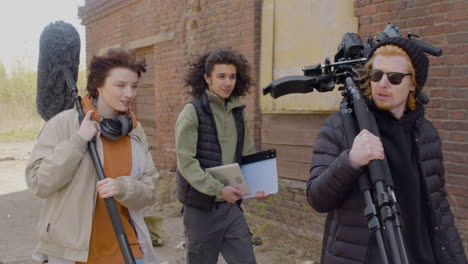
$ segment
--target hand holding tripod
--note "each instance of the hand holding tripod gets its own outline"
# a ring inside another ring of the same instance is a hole
[[[379,132],[375,118],[372,112],[368,110],[367,105],[361,94],[360,90],[354,82],[353,77],[359,74],[359,70],[367,60],[370,52],[375,44],[374,39],[369,38],[366,46],[364,46],[359,35],[352,33],[346,33],[335,56],[334,64],[327,58],[324,63],[302,68],[305,76],[289,76],[274,81],[263,89],[264,94],[268,93],[275,98],[291,93],[307,93],[316,90],[320,92],[332,91],[336,84],[343,84],[342,91],[343,99],[340,106],[347,140],[351,145],[359,131],[366,129],[379,138]],[[394,185],[387,160],[372,160],[367,167],[369,176],[364,175],[359,178],[359,185],[365,199],[365,206],[364,213],[368,222],[368,228],[375,233],[379,250],[383,263],[409,263],[402,232],[402,224],[396,198],[393,189]],[[412,43],[427,53],[437,56],[441,56],[441,50],[428,44],[416,40],[410,39]],[[399,38],[399,28],[390,23],[376,40],[382,40],[388,37]],[[428,103],[428,99],[423,93],[419,93],[417,99],[423,103]],[[415,35],[409,34],[408,38]]]
[[[393,183],[388,164],[386,160],[373,160],[367,165],[368,175],[364,174],[359,179],[360,188],[363,193],[366,205],[364,211],[368,224],[369,230],[374,231],[382,260],[383,264],[394,263],[400,263],[404,264],[409,263],[402,234],[402,225],[395,195],[393,191]],[[340,105],[340,110],[343,120],[347,140],[351,145],[360,130],[366,129],[376,136],[380,136],[375,118],[372,112],[368,110],[367,105],[354,81],[351,77],[347,77],[343,89],[343,99]],[[389,257],[386,249],[390,247],[392,262],[389,262]],[[384,236],[382,230],[386,231]]]

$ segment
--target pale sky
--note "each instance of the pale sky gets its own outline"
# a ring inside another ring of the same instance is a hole
[[[31,57],[30,63],[32,68],[37,70],[37,64],[39,48],[39,42],[40,36],[45,26],[55,21],[62,20],[73,25],[77,30],[81,39],[81,55],[80,66],[84,65],[85,51],[85,27],[81,25],[81,21],[78,17],[78,6],[84,5],[84,0],[0,0],[0,60],[5,66],[8,72],[10,72],[10,68],[17,58],[22,58]]]

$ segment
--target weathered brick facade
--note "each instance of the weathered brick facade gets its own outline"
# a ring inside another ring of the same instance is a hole
[[[188,88],[183,86],[183,76],[187,69],[187,63],[193,56],[216,48],[229,46],[243,53],[252,66],[252,73],[255,81],[258,75],[259,33],[259,15],[260,1],[244,0],[232,1],[228,0],[210,1],[193,0],[189,1],[181,0],[117,0],[113,1],[95,0],[87,0],[84,7],[80,7],[79,14],[86,28],[88,62],[91,54],[98,54],[111,47],[120,47],[133,50],[146,57],[149,72],[143,76],[136,103],[136,114],[148,135],[154,160],[162,176],[161,181],[166,188],[173,188],[174,173],[176,165],[174,131],[175,122],[180,111],[190,98],[187,93]],[[243,100],[247,107],[249,126],[259,143],[259,114],[256,105],[257,98],[256,87],[252,87],[252,93],[246,96]],[[174,199],[172,191],[162,192],[159,201],[166,202]]]
[[[403,36],[410,32],[421,36],[420,40],[441,47],[444,53],[439,57],[429,56],[430,60],[429,77],[423,90],[431,100],[426,109],[427,116],[439,130],[442,140],[446,174],[446,188],[449,193],[449,200],[456,217],[456,224],[464,240],[466,249],[468,237],[468,43],[468,2],[463,0],[455,1],[422,0],[402,1],[363,0],[355,0],[355,13],[360,23],[359,34],[364,37],[383,30],[388,20],[400,27]]]
[[[154,160],[162,175],[166,190],[161,190],[159,200],[165,202],[173,201],[173,178],[176,165],[174,139],[174,125],[179,112],[190,98],[187,94],[188,88],[183,86],[183,78],[188,61],[193,55],[219,47],[230,46],[244,53],[251,64],[253,76],[257,80],[259,70],[260,18],[261,0],[86,0],[84,7],[80,8],[79,14],[86,28],[87,50],[88,58],[93,54],[97,54],[106,48],[117,46],[134,50],[146,57],[148,65],[148,73],[143,76],[136,104],[137,117],[142,122],[149,137]],[[403,35],[411,31],[422,36],[421,40],[443,48],[443,55],[438,58],[430,56],[429,78],[424,89],[431,100],[427,107],[427,114],[439,130],[442,138],[446,170],[446,180],[449,199],[456,217],[456,222],[467,248],[468,232],[468,38],[468,2],[464,0],[409,0],[401,1],[379,0],[355,0],[355,14],[359,19],[359,33],[363,38],[382,32],[388,20],[400,27]],[[282,191],[271,199],[259,210],[255,202],[246,209],[253,214],[262,215],[276,223],[288,232],[320,242],[324,216],[316,213],[306,204],[304,193],[305,185],[304,181],[282,180]],[[277,122],[274,114],[260,116],[258,105],[258,85],[253,85],[251,94],[244,98],[249,118],[249,124],[259,147],[266,148],[270,147],[269,143],[264,144],[260,135],[262,120]],[[291,118],[302,119],[304,124],[313,124],[313,129],[319,128],[326,115],[298,115]],[[304,169],[284,167],[280,166],[279,171],[290,174]],[[297,152],[303,160],[306,155],[303,147]],[[281,122],[290,118],[282,116]],[[310,254],[315,255],[319,249]]]
[[[410,32],[421,36],[420,40],[442,48],[443,52],[441,57],[428,56],[430,60],[429,77],[423,91],[432,99],[426,107],[427,116],[438,129],[442,140],[446,174],[446,188],[449,194],[448,198],[455,216],[455,221],[463,240],[466,250],[468,250],[468,2],[461,0],[456,1],[418,0],[395,1],[383,0],[354,0],[355,14],[359,19],[359,34],[365,42],[367,37],[374,36],[383,30],[389,21],[402,29],[401,33],[404,38]],[[305,197],[303,193],[305,186],[296,181],[282,180],[283,187],[280,197],[276,197],[267,202],[269,206],[260,211],[265,217],[283,223],[282,229],[287,232],[294,232],[298,236],[306,236],[305,243],[317,243],[321,237],[324,220],[324,215],[317,213],[306,206]],[[302,147],[298,147],[296,152],[302,156],[294,155],[292,150],[288,153],[291,159],[304,160],[303,146],[309,146],[302,143]],[[304,124],[315,121],[326,116],[314,115],[301,115]],[[287,167],[278,170],[287,170],[286,175],[296,170],[305,171],[300,168]],[[318,249],[310,249],[306,253],[316,258]],[[262,119],[266,125],[265,120],[272,119],[263,115]],[[309,129],[315,129],[314,125],[308,124]],[[262,147],[265,139],[262,132]],[[275,117],[277,121],[285,118]],[[299,140],[296,136],[291,142]]]

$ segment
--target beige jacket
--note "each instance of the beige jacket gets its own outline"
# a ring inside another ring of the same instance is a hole
[[[66,260],[86,262],[88,255],[92,221],[97,193],[95,188],[97,176],[92,159],[87,148],[87,142],[77,134],[79,128],[78,115],[74,108],[63,112],[48,121],[42,131],[32,152],[25,174],[27,186],[35,196],[46,200],[40,215],[38,224],[39,242],[36,249],[36,259],[41,260],[45,259],[48,255]],[[153,163],[142,126],[138,123],[137,127],[130,133],[132,145],[132,175],[117,177],[120,187],[120,193],[115,197],[118,201],[129,209],[130,216],[144,255],[145,263],[158,263],[152,247],[148,231],[138,210],[154,202],[154,193],[156,181],[159,175]],[[103,162],[102,143],[98,135],[97,150]]]

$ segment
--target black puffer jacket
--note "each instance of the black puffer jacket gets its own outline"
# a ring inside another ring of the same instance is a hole
[[[316,210],[328,214],[324,233],[322,249],[322,264],[349,264],[368,263],[370,249],[374,235],[367,229],[367,221],[363,215],[364,201],[363,196],[359,188],[358,179],[364,171],[352,168],[348,157],[350,147],[347,142],[342,119],[340,113],[335,113],[326,120],[318,136],[314,149],[313,165],[307,185],[307,196],[309,204]],[[449,205],[445,188],[444,171],[442,160],[441,143],[437,131],[429,121],[423,117],[418,121],[413,134],[414,139],[418,141],[419,159],[426,196],[430,198],[431,231],[431,240],[438,263],[448,264],[457,263],[467,263],[460,237],[454,223],[454,218]]]

